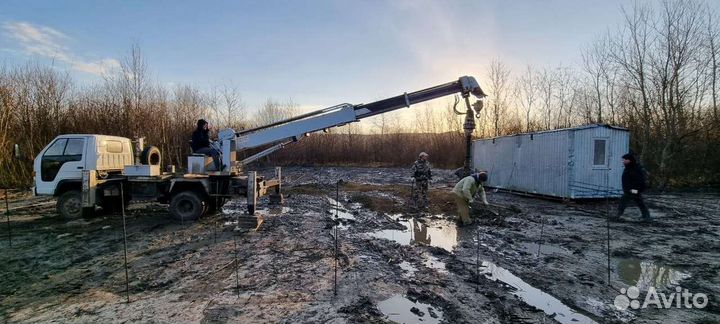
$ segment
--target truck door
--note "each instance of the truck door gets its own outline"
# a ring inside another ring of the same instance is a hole
[[[54,141],[43,154],[41,158],[39,172],[36,176],[37,194],[53,194],[59,182],[63,180],[81,180],[84,167],[85,145],[85,138],[59,138]]]

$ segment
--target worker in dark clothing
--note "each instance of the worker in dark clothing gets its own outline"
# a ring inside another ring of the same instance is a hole
[[[428,160],[429,153],[421,152],[411,168],[414,183],[412,195],[414,203],[416,209],[429,209],[428,190],[429,182],[432,178],[431,168],[432,167]]]
[[[616,219],[623,215],[624,211],[628,205],[629,201],[633,200],[641,211],[643,220],[647,222],[651,220],[649,211],[642,198],[641,194],[646,188],[646,180],[643,168],[636,160],[632,153],[629,153],[622,156],[624,167],[622,178],[623,195],[620,202]]]
[[[192,135],[192,141],[191,146],[194,153],[199,154],[203,154],[212,157],[216,172],[217,171],[222,171],[220,157],[220,152],[214,148],[210,146],[209,129],[209,123],[203,119],[199,119],[197,122],[197,127]]]

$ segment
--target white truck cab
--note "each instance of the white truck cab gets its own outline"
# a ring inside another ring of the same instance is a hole
[[[34,161],[35,181],[35,195],[59,195],[64,183],[81,183],[83,170],[94,170],[107,173],[122,172],[124,166],[133,164],[133,153],[130,139],[121,137],[90,134],[69,134],[58,136],[38,154]]]

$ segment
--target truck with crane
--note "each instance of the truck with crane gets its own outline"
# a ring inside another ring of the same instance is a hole
[[[132,201],[155,201],[169,205],[170,215],[181,221],[197,219],[222,207],[224,203],[235,197],[246,197],[248,214],[254,215],[259,197],[269,195],[270,203],[282,203],[281,169],[277,167],[273,178],[262,177],[255,171],[245,170],[249,164],[315,132],[341,126],[373,116],[452,94],[461,94],[467,107],[465,129],[468,140],[474,124],[473,118],[482,108],[482,99],[486,96],[473,76],[464,76],[455,81],[365,104],[342,104],[304,114],[263,126],[245,130],[222,129],[218,134],[218,139],[210,144],[221,154],[223,170],[211,170],[212,159],[204,155],[192,154],[187,157],[187,173],[177,173],[172,166],[163,171],[161,150],[153,146],[145,147],[143,138],[130,139],[122,137],[93,134],[69,134],[57,136],[34,159],[35,195],[49,195],[57,197],[57,211],[63,217],[72,219],[94,212],[97,206],[107,210],[122,208]],[[263,149],[243,160],[238,160],[238,153],[253,149]],[[470,105],[471,95],[478,100]],[[468,158],[464,169],[469,170]]]

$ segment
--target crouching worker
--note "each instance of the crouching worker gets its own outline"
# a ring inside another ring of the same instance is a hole
[[[481,193],[482,202],[487,206],[488,204],[482,182],[487,181],[488,177],[487,173],[483,172],[478,173],[474,173],[460,180],[456,185],[452,191],[454,196],[458,211],[459,218],[462,225],[468,225],[472,223],[470,216],[470,205],[474,203],[475,199],[474,198],[478,191]]]
[[[203,154],[212,157],[214,165],[216,171],[222,171],[221,165],[220,154],[217,150],[210,146],[209,130],[209,126],[208,122],[203,119],[199,119],[197,122],[197,127],[192,135],[192,141],[191,146],[194,153],[199,154]]]

